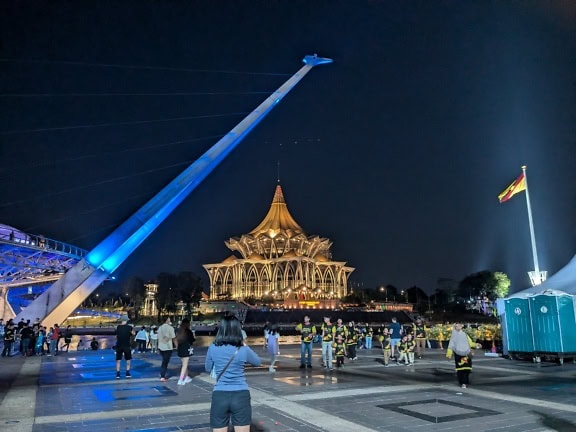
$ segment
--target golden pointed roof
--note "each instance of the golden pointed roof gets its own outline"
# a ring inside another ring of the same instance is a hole
[[[286,204],[281,186],[277,185],[270,209],[265,217],[259,225],[249,233],[255,236],[262,234],[265,234],[270,237],[273,238],[280,233],[283,232],[289,237],[303,233],[302,228],[298,225],[289,212]]]

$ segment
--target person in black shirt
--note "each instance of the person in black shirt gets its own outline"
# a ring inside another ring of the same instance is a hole
[[[64,344],[61,348],[61,350],[63,350],[65,346],[67,352],[69,351],[69,347],[72,340],[72,330],[70,325],[68,325],[65,330],[64,335]]]
[[[193,353],[193,348],[192,346],[195,340],[194,332],[190,329],[190,320],[185,317],[182,321],[180,326],[176,335],[177,343],[177,355],[181,358],[182,364],[178,385],[185,385],[193,380],[188,375],[188,368],[189,358]]]
[[[11,355],[12,347],[15,337],[15,331],[14,326],[11,319],[6,324],[4,331],[4,347],[1,356],[4,357]]]
[[[95,337],[93,337],[90,343],[90,348],[95,351],[98,350],[99,346],[99,342],[97,341]]]
[[[132,326],[127,323],[127,318],[123,318],[121,324],[116,329],[116,379],[120,379],[120,371],[121,361],[123,357],[126,361],[126,378],[131,378],[130,368],[132,355],[131,350],[131,338],[134,334]]]
[[[31,342],[32,338],[34,337],[34,333],[30,326],[26,322],[20,332],[21,344],[21,352],[22,356],[30,356],[30,350]]]

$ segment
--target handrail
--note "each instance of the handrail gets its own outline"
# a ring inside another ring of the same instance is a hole
[[[87,255],[88,251],[71,244],[45,237],[42,235],[29,234],[21,231],[15,231],[7,232],[0,232],[0,242],[26,246],[42,250],[53,251],[75,256],[81,258]]]

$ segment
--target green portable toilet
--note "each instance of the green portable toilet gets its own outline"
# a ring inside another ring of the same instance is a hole
[[[574,297],[561,291],[548,290],[541,293],[528,297],[530,302],[530,311],[532,319],[532,330],[534,338],[534,350],[538,353],[548,353],[559,354],[576,353],[576,334],[573,329],[576,325],[576,319]]]
[[[534,353],[534,341],[531,321],[530,306],[530,300],[525,296],[520,297],[511,297],[504,300],[505,312],[505,335],[508,352],[515,353]]]

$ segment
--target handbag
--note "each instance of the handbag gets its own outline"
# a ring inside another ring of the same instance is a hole
[[[215,366],[213,366],[213,367],[210,374],[211,377],[215,378],[215,383],[217,383],[223,374],[229,366],[239,350],[239,348],[238,347],[227,363],[220,373],[216,376],[215,370]]]

